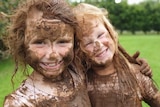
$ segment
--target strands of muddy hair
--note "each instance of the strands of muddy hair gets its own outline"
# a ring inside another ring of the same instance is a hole
[[[133,57],[130,56],[120,44],[118,44],[118,48],[119,50],[129,61],[130,62],[135,64],[139,64],[140,66],[140,64],[136,59],[139,55],[141,53],[137,52],[135,53]]]
[[[138,85],[135,75],[131,72],[134,72],[132,68],[129,66],[129,62],[125,58],[120,52],[116,53],[115,54],[113,60],[114,66],[116,70],[118,77],[120,89],[122,98],[123,99],[121,99],[123,103],[125,99],[126,101],[124,94],[125,96],[124,92],[125,94],[126,89],[128,89],[132,92],[137,92],[137,89]]]
[[[66,24],[70,25],[74,30],[75,31],[77,23],[73,13],[72,12],[71,8],[69,6],[65,1],[66,0],[28,0],[26,1],[22,0],[20,4],[16,10],[15,9],[13,16],[12,14],[10,18],[11,20],[11,24],[8,28],[8,32],[9,32],[7,39],[7,45],[13,58],[15,62],[15,66],[14,73],[12,77],[12,81],[13,79],[19,69],[19,65],[24,67],[23,73],[26,74],[28,62],[26,61],[27,55],[26,50],[27,48],[24,43],[25,41],[25,32],[27,25],[26,26],[26,21],[28,13],[32,7],[36,8],[44,13],[42,18],[47,19],[56,19],[60,20]],[[76,55],[75,54],[76,58],[74,58],[74,63],[70,63],[72,64],[70,65],[79,63],[81,61],[76,61],[76,60],[78,56]],[[77,70],[81,70],[81,68],[79,67],[77,67]],[[80,65],[81,64],[76,65],[76,66]]]
[[[89,58],[88,59],[88,55],[87,57],[86,54],[82,52],[80,48],[79,47],[75,49],[75,54],[74,61],[79,62],[75,64],[77,65],[77,66],[81,68],[81,71],[84,73],[81,73],[85,75],[82,77],[85,77],[85,82],[87,86],[88,80],[87,76],[87,72],[91,67],[91,62]]]

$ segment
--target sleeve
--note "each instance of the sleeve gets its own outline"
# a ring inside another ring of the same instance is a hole
[[[4,102],[3,107],[14,107],[18,106],[18,103],[12,96],[8,95],[7,97],[6,95]]]
[[[139,84],[141,89],[141,93],[144,101],[152,107],[160,107],[160,91],[159,93],[158,89],[154,83],[152,79],[147,76],[144,75],[139,72],[138,75],[138,80],[140,80]]]
[[[25,97],[17,95],[14,93],[15,94],[11,94],[7,96],[6,95],[4,102],[3,107],[27,107],[25,106],[29,107],[33,107],[33,106]]]
[[[33,107],[33,102],[31,102],[31,99],[30,94],[27,93],[32,93],[30,89],[27,88],[30,88],[25,85],[25,81],[23,81],[23,82],[19,87],[19,88],[7,96],[6,96],[4,100],[3,107]]]

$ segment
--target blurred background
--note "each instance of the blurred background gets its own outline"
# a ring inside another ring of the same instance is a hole
[[[159,68],[160,70],[160,59],[159,55],[160,51],[160,0],[65,0],[68,2],[73,6],[81,2],[89,3],[98,6],[98,7],[107,9],[109,13],[109,18],[111,22],[112,23],[119,34],[119,38],[120,42],[127,50],[131,55],[135,53],[136,51],[140,51],[140,57],[146,59],[150,65],[153,71],[153,78],[158,87],[159,85],[160,87],[160,78],[159,80],[160,73]],[[7,34],[6,33],[7,26],[8,24],[9,26],[10,22],[9,16],[17,6],[20,0],[0,0],[0,84],[1,82],[0,89],[0,107],[2,106],[4,98],[6,95],[13,91],[13,86],[11,82],[11,77],[13,73],[14,67],[14,63],[8,55],[6,54],[7,50],[2,40],[2,36]],[[23,74],[18,74],[18,76],[16,77],[14,86],[17,87],[25,77],[23,77]],[[147,104],[143,103],[143,107],[149,107]]]

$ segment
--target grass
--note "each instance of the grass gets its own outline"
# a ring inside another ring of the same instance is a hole
[[[133,54],[137,51],[140,51],[140,56],[141,58],[145,58],[147,60],[151,67],[153,71],[153,77],[156,81],[157,79],[157,84],[158,82],[160,87],[160,81],[159,77],[160,73],[158,73],[160,65],[159,60],[160,62],[159,52],[160,54],[160,41],[159,43],[160,39],[160,36],[120,36],[120,42],[125,49],[132,55]]]
[[[5,60],[1,60],[0,63],[0,83],[1,81],[0,90],[0,107],[2,107],[3,103],[3,101],[6,95],[10,93],[14,90],[13,87],[13,83],[12,85],[11,78],[13,73],[14,67],[13,61],[11,59],[7,59]],[[14,79],[15,85],[14,83],[14,88],[16,88],[20,85],[21,81],[26,77],[22,76],[22,73],[17,73],[17,74]]]
[[[134,36],[130,35],[126,36],[124,36],[126,35],[120,36],[120,42],[125,49],[131,54],[133,54],[137,51],[139,51],[141,52],[140,57],[146,59],[150,65],[153,71],[153,78],[160,87],[160,72],[159,74],[160,65],[159,60],[160,62],[159,52],[160,54],[160,36],[151,35],[149,36],[142,35]],[[12,85],[10,80],[13,72],[14,67],[13,63],[9,58],[8,60],[4,60],[0,61],[0,79],[1,83],[0,88],[0,107],[2,107],[3,99],[4,101],[4,96],[5,96],[11,92],[13,91]],[[18,74],[16,81],[15,87],[19,87],[18,86],[23,78],[21,75],[22,74]],[[150,107],[147,104],[143,103],[143,107]]]
[[[147,36],[143,35],[135,36],[131,35],[125,36],[124,35],[119,37],[120,42],[125,49],[132,55],[137,51],[140,51],[140,56],[141,58],[145,58],[149,64],[152,69],[153,73],[153,79],[156,83],[157,84],[159,89],[160,85],[160,75],[159,71],[160,67],[160,62],[159,64],[160,59],[159,55],[160,51],[160,41],[159,43],[160,39],[160,36],[155,35],[151,35]],[[149,106],[145,103],[143,101],[143,107],[151,107]]]

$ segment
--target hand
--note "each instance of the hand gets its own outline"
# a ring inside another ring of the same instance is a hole
[[[141,73],[143,73],[145,75],[150,77],[151,79],[152,75],[152,71],[149,65],[145,59],[138,58],[137,61],[140,62],[140,69]]]

